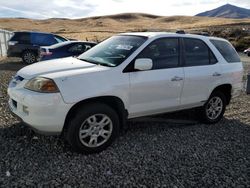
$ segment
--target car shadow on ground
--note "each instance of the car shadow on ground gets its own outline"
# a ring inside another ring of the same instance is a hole
[[[121,133],[118,139],[121,144],[126,144],[124,142],[129,141],[133,142],[130,137],[134,137],[136,141],[137,139],[136,133],[139,137],[141,133],[145,136],[156,137],[160,134],[170,131],[174,133],[174,135],[179,134],[182,132],[187,136],[190,130],[192,132],[198,129],[198,133],[202,129],[203,129],[201,133],[208,132],[212,130],[218,129],[219,130],[224,129],[228,129],[227,125],[234,126],[234,128],[250,128],[249,125],[243,123],[238,120],[223,118],[219,123],[215,124],[204,124],[200,123],[196,116],[191,119],[183,119],[182,116],[184,114],[190,114],[190,112],[183,111],[179,113],[181,114],[176,113],[166,114],[158,116],[153,116],[133,119],[128,121],[126,127],[122,129]],[[32,145],[33,149],[36,148],[40,150],[41,145],[46,145],[50,147],[50,144],[54,145],[56,143],[57,147],[56,148],[65,152],[71,152],[71,150],[61,135],[55,136],[47,136],[36,133],[32,129],[22,122],[17,122],[12,125],[3,127],[0,126],[0,136],[8,142],[9,139],[13,145],[18,145],[18,143],[23,142],[29,145],[30,144]],[[50,151],[53,152],[60,152],[58,151]],[[129,139],[127,140],[127,135]],[[112,148],[115,149],[115,147]]]
[[[26,66],[26,64],[25,64],[18,58],[7,58],[0,61],[0,71],[17,71]]]
[[[12,177],[7,177],[4,182],[7,184],[16,185],[21,182],[39,184],[51,183],[55,179],[61,178],[64,173],[63,182],[71,182],[72,172],[76,182],[81,182],[87,186],[90,182],[96,186],[93,187],[102,187],[96,183],[96,177],[102,177],[101,183],[108,186],[108,182],[117,180],[117,177],[123,177],[119,181],[121,185],[126,184],[127,180],[136,177],[140,177],[132,180],[135,184],[139,184],[143,178],[145,184],[157,183],[158,179],[150,178],[152,174],[157,174],[157,178],[169,178],[169,174],[175,173],[172,177],[177,177],[188,185],[190,185],[188,180],[193,177],[197,177],[197,187],[202,187],[208,184],[214,187],[223,181],[227,186],[224,187],[234,187],[232,182],[237,180],[242,184],[247,184],[247,171],[249,164],[249,147],[250,129],[249,125],[243,123],[238,120],[225,118],[217,124],[209,125],[198,123],[188,124],[179,122],[175,123],[163,117],[156,120],[153,116],[152,120],[147,119],[135,120],[128,122],[129,128],[109,147],[101,153],[88,155],[83,155],[72,151],[68,144],[64,142],[60,136],[43,136],[35,133],[29,128],[20,122],[0,129],[0,163],[2,174],[10,172]],[[221,179],[216,179],[215,174],[225,174],[226,172],[227,176],[220,176]],[[217,183],[212,185],[209,179],[215,179]],[[170,175],[170,180],[165,180],[169,183],[175,182]],[[85,182],[86,176],[90,179],[88,183]],[[206,172],[205,180],[202,172]],[[235,170],[235,166],[240,167]],[[115,174],[110,177],[110,173]],[[232,172],[227,169],[233,169]],[[239,181],[238,177],[242,177]]]

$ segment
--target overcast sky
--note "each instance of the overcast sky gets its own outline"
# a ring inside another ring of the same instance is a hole
[[[194,15],[201,12],[212,9],[216,8],[227,3],[246,8],[250,9],[250,0],[173,0],[169,1],[165,0],[0,0],[0,17],[20,17],[40,19],[53,18],[51,17],[62,18],[80,18],[84,17],[105,15],[129,12],[149,13],[150,14],[169,16],[174,15]]]

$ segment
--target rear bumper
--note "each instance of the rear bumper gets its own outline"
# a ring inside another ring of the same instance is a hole
[[[9,49],[7,51],[7,57],[21,57],[21,53],[15,52]]]

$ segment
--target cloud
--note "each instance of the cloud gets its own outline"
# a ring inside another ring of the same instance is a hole
[[[201,12],[215,8],[224,4],[229,3],[246,8],[250,8],[250,0],[199,0],[194,1],[186,0],[177,0],[173,1],[159,0],[34,0],[27,2],[27,0],[0,0],[0,17],[22,17],[42,19],[54,17],[61,18],[76,18],[92,16],[97,16],[111,14],[130,12],[137,12],[168,16],[171,15],[194,15]]]

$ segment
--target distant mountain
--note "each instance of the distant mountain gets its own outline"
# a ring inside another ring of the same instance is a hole
[[[250,9],[247,9],[235,6],[230,4],[225,4],[227,5],[224,5],[215,9],[208,11],[197,14],[196,16],[216,17],[229,18],[234,18],[238,19],[243,18],[250,18]]]

